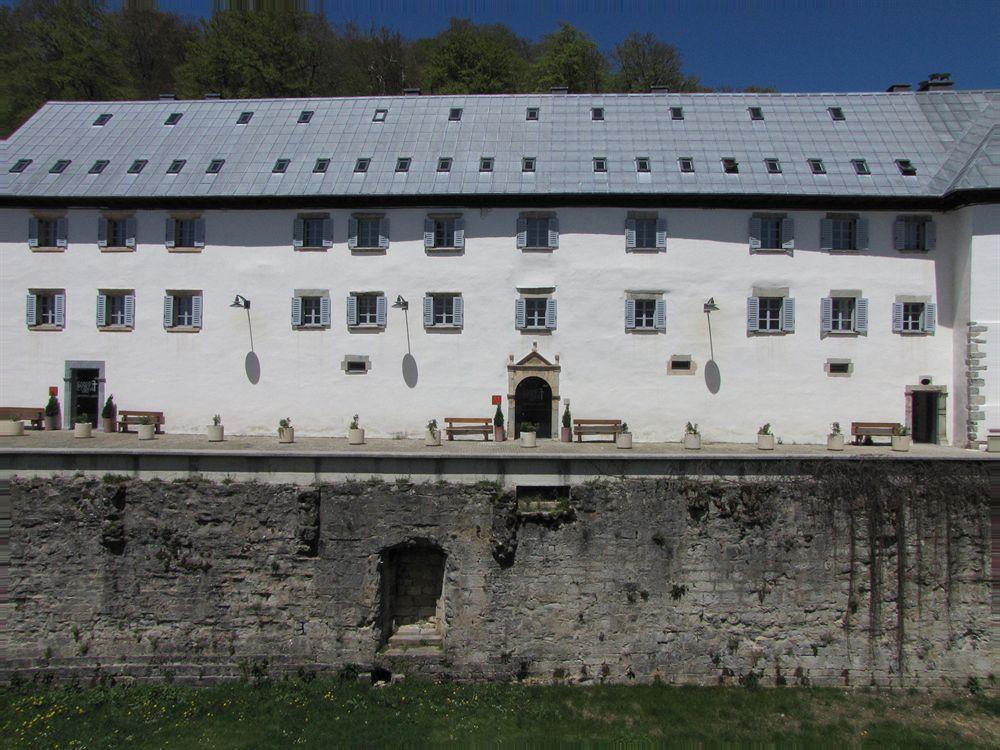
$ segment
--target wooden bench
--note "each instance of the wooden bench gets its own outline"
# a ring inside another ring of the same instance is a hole
[[[462,418],[446,417],[444,420],[446,424],[445,431],[449,441],[453,440],[455,435],[470,434],[482,434],[485,442],[489,440],[489,436],[493,429],[493,423],[492,418],[488,417],[484,418]]]
[[[573,419],[573,432],[579,442],[582,442],[583,435],[611,435],[613,440],[621,431],[621,420],[617,419]]]
[[[43,430],[44,420],[44,409],[36,407],[0,407],[0,420],[6,420],[29,421],[34,429]]]
[[[124,433],[131,432],[128,426],[141,424],[144,417],[149,419],[151,424],[155,425],[155,434],[162,434],[161,426],[165,424],[164,412],[152,411],[119,410],[118,414],[118,431]]]
[[[853,441],[855,445],[860,445],[863,438],[880,437],[892,437],[901,425],[897,423],[867,422],[851,422],[851,433],[853,437]]]

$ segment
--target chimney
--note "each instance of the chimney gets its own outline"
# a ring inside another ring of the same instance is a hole
[[[891,93],[906,92],[912,91],[912,85],[907,83],[896,83],[889,86],[886,91]]]
[[[421,89],[414,87],[412,88],[404,88],[402,92],[404,96],[421,96]]]
[[[205,95],[205,99],[210,100],[217,100],[221,99],[220,93],[216,92],[207,92]]]
[[[167,92],[159,94],[159,100],[164,101],[175,100],[176,96],[172,93]]]
[[[554,86],[550,88],[550,93],[558,95],[565,95],[569,93],[569,88],[565,86]]]
[[[669,93],[669,87],[665,85],[654,85],[650,87],[650,92],[656,94],[662,94]]]
[[[950,73],[930,73],[927,80],[919,82],[918,92],[941,90],[947,90],[953,87],[954,83],[951,79]]]

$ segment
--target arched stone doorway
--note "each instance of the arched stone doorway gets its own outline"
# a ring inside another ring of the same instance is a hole
[[[515,393],[515,437],[520,434],[522,423],[529,422],[537,425],[537,437],[542,438],[552,438],[552,390],[546,381],[538,377],[527,377],[518,384]]]
[[[513,437],[517,437],[520,421],[531,421],[540,425],[539,437],[551,437],[554,426],[558,424],[560,395],[559,389],[560,357],[556,354],[554,363],[548,360],[537,351],[537,342],[533,342],[533,347],[531,352],[518,361],[514,361],[514,356],[510,354],[508,365],[508,411],[509,429]],[[523,417],[522,405],[533,404],[527,408],[536,416],[532,417]],[[543,419],[539,414],[544,403],[548,403],[548,419]],[[527,381],[532,381],[523,391],[519,386]],[[547,432],[541,432],[543,423]],[[548,388],[542,388],[542,384]]]

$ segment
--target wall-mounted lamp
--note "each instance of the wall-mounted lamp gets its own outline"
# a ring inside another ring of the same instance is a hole
[[[396,301],[392,305],[393,308],[398,308],[404,310],[408,310],[408,301],[404,299],[401,295],[397,295]]]
[[[707,301],[703,304],[703,310],[706,314],[714,311],[718,311],[719,309],[714,300],[714,296]]]
[[[250,309],[250,301],[246,298],[241,295],[237,294],[234,300],[229,307],[236,308],[242,308],[248,310]]]

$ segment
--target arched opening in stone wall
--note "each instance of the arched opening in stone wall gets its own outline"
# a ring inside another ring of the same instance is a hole
[[[396,546],[382,553],[380,563],[381,611],[381,645],[389,650],[422,653],[430,649],[441,649],[445,629],[444,586],[446,555],[437,545],[427,542]]]

